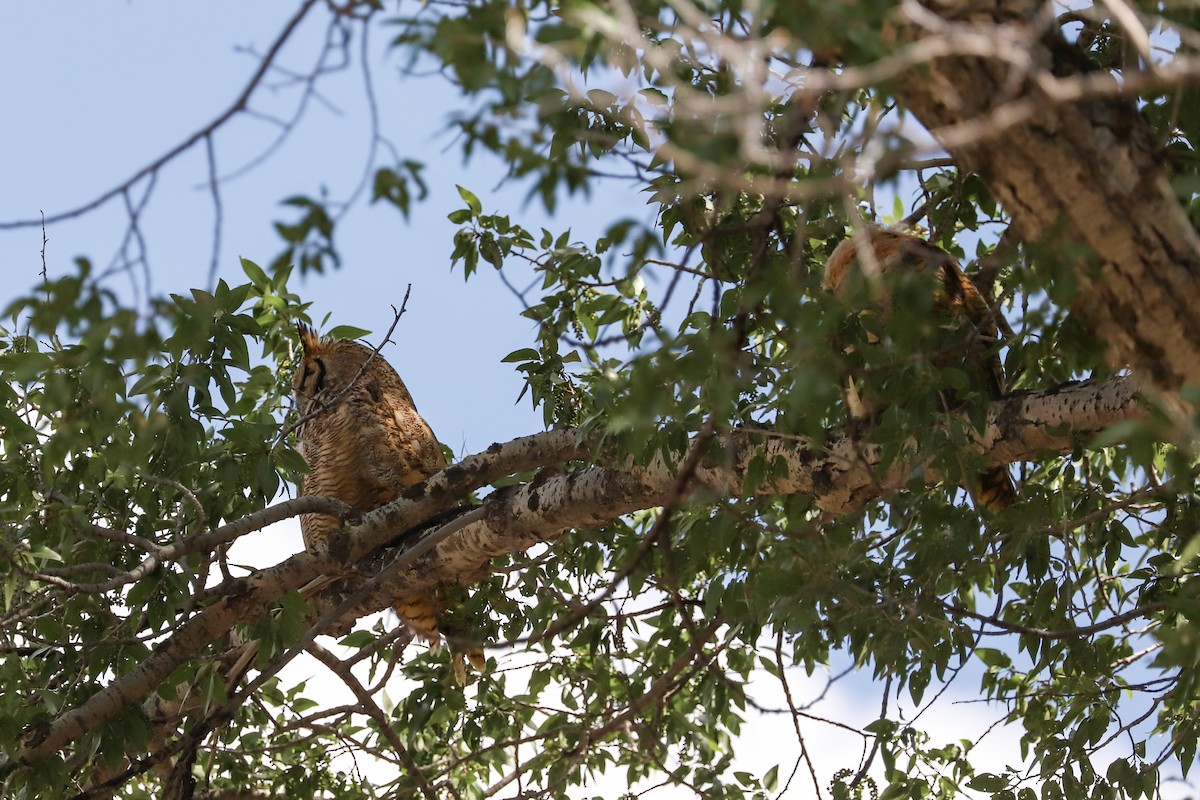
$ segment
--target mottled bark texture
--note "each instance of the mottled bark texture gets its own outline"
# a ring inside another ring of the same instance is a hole
[[[1051,245],[1065,257],[1062,269],[1075,269],[1080,285],[1073,306],[1108,348],[1113,366],[1131,365],[1144,385],[1154,386],[1176,408],[1183,408],[1179,388],[1200,381],[1200,240],[1172,191],[1161,148],[1130,97],[1115,96],[1116,83],[1103,72],[1090,71],[1081,54],[1065,41],[1054,23],[1049,2],[949,2],[930,0],[927,5],[950,24],[976,31],[1002,25],[1006,36],[1024,41],[1030,60],[952,56],[907,71],[894,84],[896,99],[941,140],[962,168],[979,175],[1012,216],[1015,234],[1026,243]],[[1095,85],[1096,92],[1078,91],[1080,84]],[[942,36],[953,35],[953,27],[936,32]]]
[[[434,585],[439,580],[468,584],[485,574],[490,558],[521,551],[538,542],[554,540],[570,530],[596,527],[629,512],[661,505],[676,480],[676,471],[659,458],[645,467],[592,466],[578,471],[546,472],[528,484],[490,495],[485,501],[486,518],[461,530],[416,564],[370,592],[355,609],[338,622],[341,627],[366,614],[389,607],[389,599],[405,587]],[[788,474],[756,488],[757,494],[801,494],[811,497],[821,510],[837,514],[859,512],[883,494],[906,486],[923,463],[920,458],[881,469],[882,449],[842,435],[820,444],[793,437],[779,437],[769,430],[750,430],[720,438],[716,445],[721,458],[702,461],[689,486],[698,498],[741,496],[749,462],[755,458],[782,459]],[[1118,422],[1147,419],[1131,379],[1120,378],[1105,382],[1074,383],[1043,392],[1015,394],[996,404],[977,442],[979,452],[986,453],[987,465],[1012,463],[1075,450]],[[359,566],[364,575],[377,575],[395,555],[381,550]],[[333,608],[344,589],[313,600],[316,611]],[[940,477],[930,469],[926,478],[934,484]]]

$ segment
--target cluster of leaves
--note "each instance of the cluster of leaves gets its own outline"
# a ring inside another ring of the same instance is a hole
[[[148,315],[121,306],[114,295],[91,277],[90,264],[80,260],[77,273],[45,283],[35,294],[16,300],[5,312],[14,329],[0,331],[0,390],[3,394],[0,533],[6,687],[1,756],[11,770],[23,731],[78,704],[145,659],[153,643],[196,610],[215,559],[227,571],[223,553],[192,552],[149,571],[137,571],[139,563],[184,537],[263,508],[303,469],[303,463],[280,436],[283,400],[290,389],[278,366],[289,358],[291,320],[304,318],[303,306],[287,287],[288,269],[271,278],[247,261],[251,282],[233,288],[221,281],[212,293],[197,290],[156,302]],[[131,712],[79,741],[72,764],[51,761],[39,765],[22,789],[31,795],[62,792],[65,770],[85,771],[93,757],[112,768],[130,745],[144,745],[149,729],[141,713]],[[173,682],[212,687],[212,669],[201,676],[195,663]]]
[[[1155,490],[1155,474],[1189,487],[1193,470],[1189,459],[1138,434],[1132,446],[1046,459],[1025,471],[1022,505],[985,524],[958,489],[982,468],[967,445],[990,402],[980,378],[940,355],[966,334],[935,312],[930,276],[901,275],[886,291],[893,300],[888,319],[855,313],[868,301],[864,296],[828,297],[809,281],[830,245],[816,240],[803,270],[785,255],[793,242],[778,232],[745,232],[761,205],[745,199],[719,215],[702,237],[699,286],[711,285],[712,305],[673,317],[658,313],[651,328],[631,326],[643,306],[620,290],[628,275],[603,280],[602,260],[579,247],[562,257],[565,238],[544,234],[538,250],[531,235],[504,218],[484,216],[472,199],[458,216],[460,252],[496,235],[496,258],[530,262],[546,274],[542,303],[526,311],[541,323],[541,348],[513,353],[548,421],[562,422],[553,390],[568,360],[577,365],[569,383],[588,424],[613,446],[644,461],[660,455],[679,460],[709,413],[725,431],[744,425],[765,426],[763,435],[796,434],[820,438],[845,420],[839,388],[849,376],[870,396],[893,398],[869,434],[889,463],[912,459],[915,442],[948,482],[935,488],[916,474],[912,487],[858,519],[828,520],[798,497],[730,502],[724,507],[677,510],[671,531],[648,557],[640,552],[650,526],[614,529],[615,539],[593,533],[556,559],[555,568],[594,576],[599,564],[632,565],[626,576],[631,597],[666,596],[676,600],[652,622],[654,652],[681,653],[688,639],[661,640],[685,630],[693,607],[737,626],[729,649],[754,654],[765,636],[783,636],[791,663],[813,670],[846,660],[869,669],[919,708],[961,674],[979,675],[982,696],[1010,701],[1009,720],[1022,722],[1035,767],[999,774],[976,772],[970,761],[971,743],[939,744],[918,728],[886,716],[864,729],[879,742],[888,796],[952,796],[965,787],[1007,798],[1036,784],[1072,797],[1084,788],[1139,793],[1159,779],[1145,748],[1156,734],[1187,729],[1174,700],[1184,674],[1164,661],[1148,668],[1147,653],[1159,647],[1144,631],[1125,628],[1090,636],[1082,632],[1112,616],[1156,619],[1161,612],[1186,613],[1192,602],[1179,540],[1159,518],[1173,503],[1173,490]],[[1073,378],[1108,374],[1096,350],[1052,301],[1011,304],[1017,335],[1005,347],[1007,370],[1025,386],[1042,389]],[[591,290],[605,282],[605,309],[620,309],[579,337],[581,271]],[[1124,691],[1158,714],[1158,728],[1129,726],[1112,713]],[[693,708],[723,714],[722,726],[733,732],[741,719],[726,694],[720,707],[691,687],[678,690]],[[1000,281],[1017,298],[1044,296],[1043,272],[1001,273]],[[1016,669],[1006,651],[981,647],[981,631],[1010,635],[1013,653],[1028,653],[1028,663]],[[1136,745],[1098,770],[1092,759],[1121,732]],[[572,685],[611,684],[619,671],[595,677],[572,666]],[[741,690],[747,675],[724,666],[724,686]],[[605,631],[587,653],[612,655],[611,631]],[[757,267],[747,255],[757,235],[769,254]],[[1174,587],[1168,608],[1149,598],[1165,582]],[[947,395],[965,403],[961,418],[944,417]],[[648,762],[625,755],[634,776],[645,777]],[[685,229],[673,243],[686,251],[694,242]],[[613,359],[614,342],[628,347],[626,361]],[[703,785],[699,771],[675,777]],[[1166,746],[1187,760],[1190,745]],[[1180,653],[1174,631],[1162,639]],[[754,482],[770,481],[766,465]],[[651,268],[644,255],[632,268]],[[740,323],[745,339],[730,339]],[[1107,689],[1093,692],[1100,674]],[[1062,772],[1065,758],[1078,769]]]
[[[627,240],[617,227],[591,248],[544,231],[541,239],[503,215],[485,215],[473,196],[450,218],[461,226],[454,247],[470,278],[480,260],[519,276],[528,264],[542,277],[542,294],[524,312],[539,322],[538,345],[511,354],[550,424],[582,424],[641,461],[682,458],[707,417],[721,430],[769,425],[773,433],[821,438],[844,421],[840,390],[849,376],[890,403],[870,434],[890,463],[912,456],[914,442],[949,481],[932,488],[917,474],[911,488],[857,520],[825,520],[797,498],[731,503],[728,508],[674,514],[675,563],[647,557],[628,578],[631,583],[673,572],[671,592],[744,625],[740,646],[753,650],[764,632],[785,633],[794,663],[813,669],[847,656],[906,691],[915,706],[959,673],[980,674],[984,697],[1020,699],[1008,719],[1025,723],[1032,773],[974,774],[967,747],[935,745],[918,729],[887,717],[869,729],[883,748],[889,796],[952,795],[965,787],[1007,798],[1041,784],[1050,793],[1116,789],[1135,796],[1159,778],[1145,745],[1155,733],[1183,734],[1170,690],[1188,679],[1165,660],[1150,668],[1142,648],[1178,650],[1165,630],[1160,643],[1128,627],[1091,637],[1073,632],[1122,612],[1156,621],[1163,609],[1147,603],[1148,591],[1191,569],[1161,519],[1191,484],[1193,468],[1186,458],[1173,461],[1141,430],[1132,447],[1048,459],[1026,468],[1022,507],[984,525],[958,488],[981,468],[964,446],[988,406],[974,375],[937,357],[939,336],[928,285],[916,280],[889,287],[896,309],[886,325],[855,313],[866,297],[832,299],[818,290],[821,264],[848,225],[839,208],[821,200],[779,203],[752,191],[703,187],[689,159],[662,160],[671,148],[732,177],[771,174],[764,166],[739,162],[739,142],[718,116],[687,116],[687,91],[720,99],[744,89],[735,68],[677,48],[669,75],[648,56],[587,22],[616,12],[587,4],[542,18],[538,6],[506,9],[528,20],[532,51],[545,47],[587,76],[637,78],[620,93],[550,89],[544,63],[522,61],[494,3],[480,3],[444,17],[408,19],[397,44],[443,63],[484,108],[462,122],[467,153],[479,146],[502,155],[552,209],[555,190],[577,191],[582,176],[629,164],[650,189],[662,237]],[[962,256],[957,241],[980,239],[974,255],[1015,332],[1002,346],[1010,388],[1035,389],[1109,373],[1098,344],[1068,311],[1074,291],[1071,252],[992,250],[1007,218],[977,178],[941,167],[915,173],[933,239]],[[856,4],[853,9],[824,3],[772,8],[753,20],[765,29],[791,31],[797,51],[806,45],[822,60],[864,63],[887,51],[887,4]],[[826,97],[800,136],[855,145],[861,125],[877,123],[880,95]],[[661,5],[634,4],[645,43],[667,49],[687,26]],[[1120,687],[1146,697],[1159,714],[1158,729],[1125,727],[1112,712]],[[1104,773],[1091,768],[1093,754],[1122,730],[1136,743]],[[1020,670],[980,645],[980,631],[1011,636],[1013,652],[1030,654]],[[609,563],[625,564],[647,531],[641,527],[602,547]],[[754,32],[735,3],[711,9],[715,29]],[[784,105],[764,108],[763,145],[783,142]],[[832,158],[787,175],[799,186],[839,174]],[[947,394],[967,400],[964,419],[930,429],[930,420],[941,418]],[[1154,123],[1191,143],[1176,111]],[[1078,688],[1103,672],[1113,690],[1095,696]],[[593,549],[582,544],[558,563],[565,570]],[[627,290],[656,284],[669,286],[659,299]],[[477,47],[447,47],[446,30]],[[840,13],[854,17],[826,27],[813,22]],[[621,256],[606,264],[600,255],[622,242]],[[871,217],[873,194],[862,195],[862,212]],[[1059,777],[1064,757],[1080,769]],[[1136,514],[1119,515],[1136,496]],[[1164,476],[1173,488],[1154,490]]]

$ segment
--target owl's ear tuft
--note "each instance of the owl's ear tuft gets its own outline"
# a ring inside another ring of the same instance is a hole
[[[302,322],[297,322],[296,326],[300,339],[301,345],[305,351],[310,351],[319,347],[321,343],[321,338],[312,327]]]

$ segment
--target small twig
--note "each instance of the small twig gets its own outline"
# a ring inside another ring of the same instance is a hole
[[[43,223],[52,224],[81,216],[103,205],[114,198],[128,191],[141,180],[158,172],[161,168],[205,138],[246,108],[250,98],[257,89],[279,53],[304,18],[318,0],[304,0],[296,14],[288,21],[235,101],[222,113],[204,127],[135,173],[120,184],[88,202],[74,208],[43,219]],[[37,224],[37,220],[17,220],[0,223],[0,230],[30,227]]]
[[[166,546],[160,546],[149,540],[124,531],[113,530],[94,524],[85,525],[86,531],[92,535],[111,541],[132,545],[149,554],[136,567],[118,573],[105,582],[72,585],[72,591],[83,593],[103,593],[140,580],[161,566],[195,552],[209,552],[251,532],[259,530],[270,524],[305,513],[325,513],[341,518],[347,517],[353,510],[350,506],[336,499],[313,496],[307,496],[286,501],[250,514],[240,519],[212,530],[199,533]]]
[[[392,722],[375,701],[372,695],[353,674],[349,667],[344,664],[329,651],[316,642],[311,642],[307,646],[306,650],[338,677],[351,691],[359,702],[359,709],[376,722],[378,731],[389,743],[410,777],[428,800],[436,800],[439,796],[395,731]],[[448,780],[444,787],[456,798],[461,800],[461,796]]]
[[[1089,625],[1057,630],[1051,630],[1012,623],[953,604],[939,600],[939,604],[949,613],[967,617],[1007,631],[1049,640],[1059,639],[1082,638],[1107,629],[1123,625],[1131,620],[1146,616],[1167,609],[1169,604],[1162,601],[1152,602],[1113,616],[1106,620]]]
[[[146,771],[153,765],[182,750],[194,741],[199,741],[220,724],[232,718],[233,711],[250,698],[297,655],[306,649],[341,615],[380,584],[411,564],[465,524],[483,518],[483,509],[476,509],[427,535],[402,552],[394,562],[319,619],[292,647],[276,658],[249,683],[236,693],[231,692],[232,685],[227,686],[228,701],[215,708],[193,726],[188,732],[163,748],[135,762],[120,775],[77,796],[73,800],[94,797],[98,791],[118,786],[131,777]],[[244,669],[249,663],[246,653],[252,658],[255,648],[249,646],[236,664]]]
[[[265,162],[280,149],[307,111],[310,100],[315,99],[324,102],[314,87],[319,78],[346,68],[345,58],[341,63],[326,65],[326,60],[330,53],[344,47],[344,43],[331,43],[328,36],[311,72],[306,75],[300,76],[274,64],[273,69],[293,78],[293,83],[304,83],[304,90],[289,119],[285,120],[247,107],[242,111],[246,116],[265,121],[279,128],[279,134],[247,162],[220,177],[221,182],[227,182],[244,176]],[[244,53],[256,58],[264,58],[251,48],[236,48],[236,52]],[[342,23],[336,21],[330,28],[330,33]]]
[[[783,691],[790,715],[792,719],[794,731],[800,746],[800,756],[779,797],[784,797],[802,761],[807,765],[814,788],[814,793],[817,798],[821,798],[822,794],[820,785],[814,765],[799,724],[800,712],[794,701],[790,685],[787,679],[787,675],[782,652],[784,637],[782,628],[777,633],[774,651],[776,665],[778,672],[778,681]]]
[[[853,795],[857,788],[867,776],[870,766],[878,752],[880,745],[880,737],[876,735],[869,753],[864,756],[861,766],[848,785],[849,792]],[[893,679],[889,674],[886,679],[882,695],[881,708],[879,714],[879,719],[885,719],[887,714],[888,700]]]
[[[46,293],[46,302],[50,304],[50,291],[48,279],[48,274],[46,258],[46,247],[48,240],[46,229],[45,215],[44,211],[41,211],[41,225],[42,237],[41,260],[41,275]]]
[[[209,187],[212,197],[214,213],[214,226],[212,252],[210,264],[208,285],[211,289],[215,289],[220,258],[220,250],[222,226],[222,204],[220,192],[220,184],[218,180],[215,151],[212,131],[204,137],[208,171]]]
[[[370,141],[367,155],[364,161],[363,172],[358,183],[344,202],[337,216],[342,217],[350,209],[366,187],[370,179],[382,139],[379,110],[372,80],[369,57],[370,45],[369,34],[370,28],[369,17],[363,17],[359,44],[361,69],[363,80],[363,91],[369,113],[370,125]]]

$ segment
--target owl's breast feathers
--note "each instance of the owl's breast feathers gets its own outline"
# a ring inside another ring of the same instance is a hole
[[[447,465],[436,437],[418,412],[402,380],[378,352],[354,342],[319,337],[309,327],[299,327],[303,358],[293,381],[297,410],[305,419],[299,431],[303,455],[310,469],[301,484],[302,494],[334,497],[361,511],[372,511],[394,500],[405,488],[421,482]],[[420,592],[399,598],[394,608],[414,633],[436,649],[440,640],[438,624],[441,611],[432,592]],[[306,514],[300,518],[305,547],[312,551],[338,527],[338,519],[324,514]],[[465,651],[473,664],[482,664],[482,649],[474,645]],[[460,677],[464,657],[460,651],[454,660],[456,677]]]

